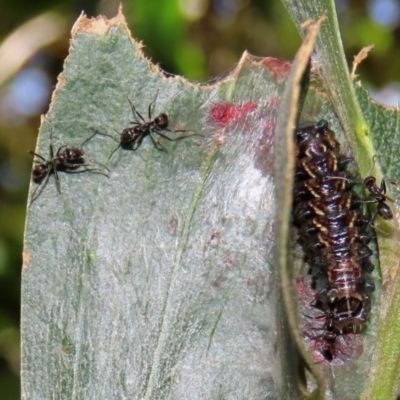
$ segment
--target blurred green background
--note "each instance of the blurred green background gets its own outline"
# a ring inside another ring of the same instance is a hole
[[[41,115],[46,113],[52,92],[68,50],[71,27],[83,9],[90,18],[101,13],[111,18],[117,11],[120,1],[58,1],[38,0],[34,2],[15,0],[2,5],[0,32],[0,396],[2,400],[11,400],[20,398],[19,379],[20,272],[22,263],[23,232],[28,188],[32,163],[28,150],[34,149]],[[182,75],[191,80],[206,82],[225,75],[235,66],[244,50],[258,56],[271,56],[287,60],[292,59],[300,43],[299,35],[279,0],[132,0],[123,2],[124,12],[134,37],[144,42],[146,55],[168,72]],[[374,43],[376,48],[357,70],[364,84],[378,101],[397,106],[400,93],[400,51],[400,0],[337,0],[336,5],[349,64],[361,48]]]

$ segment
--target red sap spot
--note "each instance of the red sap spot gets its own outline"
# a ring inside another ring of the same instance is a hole
[[[272,121],[265,121],[263,125],[265,129],[267,129],[269,131],[274,131],[276,127],[276,122],[274,121],[270,122]]]
[[[281,103],[281,99],[278,97],[274,97],[270,99],[269,99],[268,103],[268,107],[275,109],[277,109],[279,108]]]
[[[264,59],[263,64],[269,70],[273,73],[274,77],[278,80],[280,79],[284,79],[289,75],[291,68],[291,63],[280,60],[275,58],[269,57],[268,57]]]
[[[242,106],[242,112],[243,110],[245,115],[246,114],[251,111],[255,110],[257,108],[257,104],[255,103],[247,103]]]
[[[211,114],[215,122],[221,127],[225,127],[228,123],[232,122],[236,122],[240,121],[244,119],[248,113],[256,109],[258,104],[249,102],[244,104],[239,105],[235,105],[231,103],[220,103],[215,105],[211,110]]]
[[[217,245],[219,240],[220,234],[219,232],[213,232],[210,236],[209,241],[208,239],[207,244],[211,246],[215,246]]]
[[[227,267],[231,267],[237,263],[235,260],[231,259],[227,259],[226,258],[225,263]]]
[[[273,133],[275,132],[276,124],[276,112],[274,112],[274,110],[278,110],[281,103],[281,101],[279,97],[274,97],[269,99],[265,106],[265,107],[268,111],[269,119],[265,121],[263,125],[265,129]]]

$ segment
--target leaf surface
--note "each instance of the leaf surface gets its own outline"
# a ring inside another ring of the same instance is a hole
[[[139,45],[131,39],[122,14],[112,20],[80,18],[74,27],[70,53],[54,94],[50,110],[43,120],[37,152],[48,158],[50,134],[56,148],[63,145],[78,146],[95,130],[115,136],[133,121],[129,98],[142,116],[147,119],[148,106],[158,93],[152,118],[161,112],[168,113],[171,130],[187,130],[204,135],[171,142],[158,138],[168,152],[158,152],[148,136],[136,152],[120,149],[108,160],[117,143],[109,137],[98,135],[83,146],[89,160],[108,165],[110,178],[94,173],[59,173],[62,194],[57,193],[53,176],[29,209],[25,238],[22,304],[23,398],[135,398],[150,399],[207,398],[279,398],[279,363],[276,353],[275,294],[276,290],[272,251],[274,238],[273,155],[273,136],[277,115],[277,104],[283,85],[268,66],[245,55],[236,69],[224,80],[213,85],[200,87],[176,77],[167,77],[143,57]],[[166,132],[171,138],[183,134]]]

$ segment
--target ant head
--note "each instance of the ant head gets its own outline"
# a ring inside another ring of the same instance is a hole
[[[376,178],[373,176],[367,176],[364,180],[363,184],[364,184],[365,187],[369,188],[376,184]]]
[[[44,164],[40,164],[36,166],[35,167],[32,172],[32,178],[35,183],[41,183],[49,171],[49,169],[48,165]]]
[[[329,122],[323,119],[316,123],[315,127],[319,133],[323,133],[329,130]]]
[[[168,116],[164,113],[159,114],[154,120],[155,125],[159,128],[162,129],[166,129],[168,126],[169,121]]]

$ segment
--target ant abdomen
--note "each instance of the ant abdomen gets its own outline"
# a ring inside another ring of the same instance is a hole
[[[373,203],[377,203],[376,212],[372,219],[373,222],[377,214],[386,220],[390,220],[394,217],[391,209],[386,202],[387,200],[394,201],[389,197],[387,196],[386,191],[387,193],[386,182],[383,178],[379,187],[376,183],[376,178],[373,176],[369,176],[364,179],[363,183],[366,188],[374,199],[366,202]]]
[[[35,166],[32,171],[32,178],[34,182],[38,184],[41,183],[48,173],[48,167],[46,163],[44,163]],[[35,153],[31,152],[32,155],[35,155],[33,154]]]

